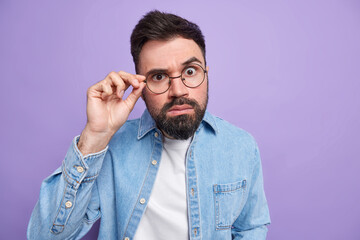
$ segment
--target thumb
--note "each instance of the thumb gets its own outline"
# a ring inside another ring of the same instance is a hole
[[[141,95],[142,91],[146,85],[144,82],[141,82],[139,87],[137,88],[133,88],[131,93],[129,95],[124,101],[131,111],[133,109],[137,101]]]

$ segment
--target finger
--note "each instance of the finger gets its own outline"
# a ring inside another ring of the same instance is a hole
[[[113,90],[110,84],[109,84],[105,82],[105,83],[102,84],[102,90],[103,88],[102,96],[103,100],[105,97],[111,96],[113,94]]]
[[[136,75],[132,74],[122,71],[120,71],[119,74],[120,76],[124,81],[125,82],[131,85],[135,88],[137,88],[139,87],[139,83],[144,81],[145,79],[145,77],[141,75]]]
[[[128,84],[121,78],[119,74],[115,72],[111,72],[106,78],[110,83],[110,84],[118,89],[120,88],[120,89],[125,91],[129,86],[129,84]]]
[[[140,82],[142,83],[139,83],[139,87],[137,88],[133,88],[131,93],[129,95],[124,101],[131,111],[134,108],[135,104],[141,95],[142,91],[146,85],[144,82]]]
[[[139,80],[139,82],[141,82],[145,81],[146,77],[143,75],[137,74],[133,76],[137,77],[135,78]]]
[[[106,81],[104,80],[102,80],[89,89],[90,91],[88,92],[94,92],[90,90],[94,90],[96,93],[96,95],[105,96],[111,95],[113,92],[111,85]]]
[[[123,90],[119,87],[117,89],[117,95],[121,100],[123,98],[125,91]]]
[[[112,86],[113,90],[113,92],[116,92],[117,97],[121,99],[123,97],[124,93],[130,85],[125,83],[118,73],[114,72],[111,72],[107,77],[106,79],[109,81]]]

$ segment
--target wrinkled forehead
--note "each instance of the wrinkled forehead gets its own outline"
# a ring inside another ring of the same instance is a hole
[[[200,60],[203,67],[204,65],[204,58],[202,52],[200,48],[194,40],[186,39],[181,37],[177,37],[169,40],[151,40],[145,43],[143,47],[139,56],[139,73],[144,74],[152,69],[166,69],[170,72],[177,71],[184,66],[182,64],[191,58],[195,58]]]

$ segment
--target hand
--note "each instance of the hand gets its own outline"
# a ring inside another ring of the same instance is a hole
[[[108,143],[113,135],[126,121],[135,104],[141,95],[141,93],[146,84],[144,83],[145,77],[141,75],[135,75],[121,71],[119,72],[112,72],[103,80],[90,87],[87,92],[87,124],[80,137],[78,147],[84,156],[88,154],[102,150]],[[132,91],[126,99],[123,99],[124,93],[130,86],[133,87]]]

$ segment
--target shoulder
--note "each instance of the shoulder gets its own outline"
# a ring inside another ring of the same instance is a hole
[[[255,142],[255,140],[253,136],[250,133],[243,129],[227,121],[220,117],[212,115],[213,118],[215,122],[217,129],[217,133],[221,135],[224,135],[230,137],[234,137],[238,138],[252,142]]]
[[[257,162],[257,155],[258,147],[255,139],[250,133],[243,129],[221,118],[216,116],[210,115],[211,117],[208,116],[208,126],[212,126],[213,131],[210,134],[208,130],[199,140],[200,147],[206,149],[211,149],[211,154],[216,155],[216,158],[222,159],[220,166],[224,167],[222,164],[225,162],[229,164],[238,171],[242,171],[239,169],[248,169],[250,172],[252,168]]]
[[[257,148],[257,144],[255,139],[250,133],[243,129],[238,127],[219,117],[211,114],[207,112],[207,118],[210,119],[209,123],[215,131],[214,137],[219,144],[224,145],[231,146],[236,148],[239,147],[248,149],[250,152]]]

